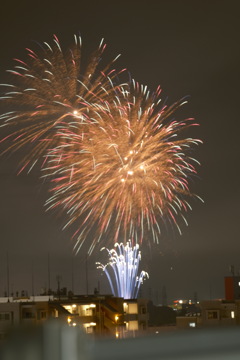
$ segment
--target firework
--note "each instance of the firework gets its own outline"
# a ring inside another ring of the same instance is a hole
[[[98,269],[102,269],[106,275],[110,285],[113,295],[117,297],[122,297],[125,299],[134,299],[138,297],[139,290],[141,285],[145,279],[149,277],[147,272],[143,271],[139,274],[139,264],[141,260],[141,253],[139,250],[139,246],[138,244],[132,247],[129,240],[126,245],[117,243],[113,246],[116,248],[110,250],[104,247],[100,250],[107,250],[109,259],[108,263],[104,265],[100,263],[96,263]],[[114,281],[111,281],[113,277]]]
[[[23,162],[25,167],[31,168],[41,157],[56,145],[55,131],[63,123],[67,123],[74,120],[85,124],[89,123],[88,107],[91,102],[100,104],[114,95],[120,84],[115,85],[115,81],[119,73],[112,66],[117,57],[102,69],[99,64],[106,45],[101,41],[100,45],[91,55],[89,61],[82,65],[82,53],[81,38],[76,36],[74,45],[68,51],[63,51],[58,38],[54,35],[53,44],[43,43],[37,52],[27,48],[27,61],[14,59],[16,64],[13,70],[6,70],[13,79],[11,84],[1,84],[5,92],[0,99],[4,101],[5,106],[9,106],[12,110],[0,115],[1,126],[6,128],[7,134],[2,141],[10,140],[11,142],[6,151],[17,150],[24,145],[28,144],[27,155]]]
[[[116,243],[119,238],[128,239],[134,239],[135,243],[141,243],[143,238],[152,239],[155,243],[159,242],[162,223],[169,221],[174,223],[181,233],[180,227],[178,223],[180,219],[187,223],[184,212],[192,208],[187,199],[192,195],[188,185],[191,177],[196,174],[195,164],[196,160],[190,156],[193,146],[202,142],[198,139],[184,138],[179,134],[188,127],[196,125],[192,118],[177,122],[174,118],[174,113],[185,101],[177,102],[171,106],[161,105],[160,88],[154,93],[150,93],[147,88],[133,82],[129,92],[122,91],[121,96],[116,96],[114,101],[94,105],[89,108],[90,123],[84,127],[75,120],[57,131],[58,145],[48,155],[44,170],[44,176],[52,179],[51,196],[46,204],[48,209],[57,208],[63,209],[68,216],[65,227],[77,223],[77,229],[74,235],[76,242],[75,247],[78,251],[86,239],[90,240],[89,254],[97,243],[112,237]]]
[[[114,60],[101,70],[99,64],[105,45],[101,42],[98,49],[94,52],[84,68],[81,64],[81,39],[75,36],[75,44],[68,52],[62,51],[58,38],[54,37],[53,46],[45,42],[38,54],[28,48],[28,61],[16,60],[15,70],[9,70],[15,81],[11,84],[1,84],[7,90],[1,98],[7,105],[11,106],[11,112],[1,114],[2,126],[11,131],[2,141],[12,141],[6,151],[19,149],[24,145],[28,145],[26,158],[20,172],[25,168],[31,169],[41,158],[42,176],[51,181],[50,190],[51,194],[46,204],[47,209],[58,209],[64,212],[66,220],[63,228],[73,226],[77,252],[88,239],[90,254],[98,243],[109,238],[114,239],[114,244],[120,237],[125,243],[130,237],[136,244],[142,242],[143,238],[159,242],[162,224],[168,222],[174,223],[181,233],[179,223],[181,219],[187,224],[184,212],[192,208],[187,199],[192,195],[189,186],[189,179],[196,174],[195,164],[196,160],[190,156],[193,146],[201,143],[199,139],[185,138],[181,134],[184,129],[195,124],[193,118],[180,121],[175,120],[174,113],[186,101],[180,101],[170,106],[161,105],[161,88],[152,93],[148,88],[137,83],[117,85],[118,73],[112,67]]]

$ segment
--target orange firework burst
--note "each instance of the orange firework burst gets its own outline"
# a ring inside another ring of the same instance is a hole
[[[150,93],[146,87],[142,87],[133,81],[133,86],[129,88],[130,92],[122,92],[112,101],[89,106],[89,125],[83,125],[77,121],[62,125],[58,130],[56,137],[58,145],[48,153],[43,176],[52,178],[52,195],[47,202],[48,209],[58,207],[63,208],[69,216],[65,226],[69,226],[74,223],[79,223],[78,229],[74,235],[76,239],[76,249],[78,250],[87,238],[91,237],[90,253],[98,242],[109,237],[113,238],[116,243],[120,236],[125,242],[130,238],[135,239],[136,243],[142,241],[143,237],[152,237],[155,243],[159,241],[161,222],[167,219],[172,220],[180,231],[177,221],[179,217],[185,219],[183,213],[191,208],[186,198],[191,195],[188,185],[189,177],[196,173],[194,163],[197,161],[188,155],[190,149],[202,141],[190,138],[181,139],[178,134],[189,126],[197,125],[190,119],[178,121],[173,119],[173,112],[185,102],[180,101],[168,107],[160,105],[160,88],[154,93]]]
[[[13,70],[6,70],[13,78],[13,82],[8,84],[1,84],[4,88],[4,94],[0,99],[10,106],[12,110],[1,115],[2,127],[7,127],[8,134],[2,141],[9,139],[11,144],[6,151],[18,149],[24,145],[28,144],[30,148],[29,154],[24,161],[24,168],[28,166],[31,168],[49,149],[55,146],[55,131],[61,123],[71,121],[75,118],[80,124],[89,122],[88,111],[89,104],[100,104],[115,95],[115,90],[123,84],[114,84],[119,73],[112,66],[117,57],[102,69],[99,64],[106,45],[101,41],[100,45],[92,54],[86,66],[82,66],[82,59],[81,38],[74,36],[75,44],[69,49],[63,52],[58,39],[55,35],[52,46],[45,42],[41,47],[40,51],[36,52],[27,48],[28,60],[24,61],[15,59],[16,64]]]

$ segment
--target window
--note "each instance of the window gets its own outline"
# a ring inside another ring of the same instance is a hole
[[[43,320],[47,318],[47,311],[45,310],[38,310],[37,317],[38,320]]]
[[[138,330],[138,321],[134,321],[136,320],[132,321],[129,321],[128,324],[128,330],[130,331],[134,331]]]
[[[86,310],[86,315],[89,316],[93,315],[92,314],[92,309],[90,308],[86,308],[85,312]]]
[[[194,322],[190,322],[189,325],[189,327],[195,328],[196,327],[196,323]]]
[[[93,327],[89,326],[91,327],[86,327],[86,331],[88,334],[93,333]]]
[[[141,309],[141,314],[146,314],[146,307],[142,306]]]
[[[40,314],[40,318],[42,319],[46,319],[47,315],[47,312],[45,311],[41,311]]]
[[[146,327],[146,322],[142,322],[141,321],[140,326],[142,330],[146,330],[147,326]]]
[[[0,314],[0,321],[9,321],[10,319],[10,313],[8,312],[3,312],[1,313]]]
[[[86,333],[94,333],[95,331],[96,323],[92,322],[91,323],[87,323],[83,324],[83,325],[85,329]]]
[[[33,312],[29,311],[23,311],[22,316],[24,319],[34,319],[35,318],[35,314]]]
[[[138,314],[138,307],[137,303],[129,303],[128,306],[128,313],[131,314]]]
[[[211,310],[207,311],[207,319],[211,320],[212,319],[217,319],[219,318],[218,313],[218,311],[216,310]]]

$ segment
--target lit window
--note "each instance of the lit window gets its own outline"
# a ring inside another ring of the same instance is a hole
[[[195,328],[196,327],[196,323],[195,322],[191,322],[190,324],[189,322],[189,327]]]
[[[133,321],[129,321],[128,326],[128,330],[131,331],[137,331],[139,327],[138,326],[138,321],[134,320]]]
[[[94,332],[94,328],[96,325],[96,323],[92,322],[91,323],[87,323],[83,324],[84,327],[86,331],[86,333],[92,333]]]
[[[235,312],[233,311],[231,311],[231,317],[232,319],[235,318]]]
[[[131,314],[138,314],[138,307],[137,303],[129,303],[128,306],[128,313]]]

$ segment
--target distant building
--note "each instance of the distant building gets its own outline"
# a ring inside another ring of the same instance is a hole
[[[200,312],[201,312],[199,304],[199,302],[192,302],[192,300],[188,300],[184,299],[186,300],[177,300],[173,301],[173,305],[171,306],[178,316],[200,316]]]
[[[221,326],[240,325],[240,276],[235,276],[233,268],[232,272],[232,276],[228,276],[224,278],[225,292],[225,299],[201,301],[202,321],[202,326]]]
[[[240,301],[236,300],[237,301],[217,300],[211,300],[209,301],[202,301],[201,304],[202,316],[201,314],[202,320],[202,326],[227,326],[240,324]]]
[[[198,301],[196,303],[191,301],[192,300],[175,300],[173,304],[173,308],[175,311],[177,316],[176,317],[176,325],[177,329],[192,329],[200,327],[202,323],[201,314],[201,309],[200,305]]]
[[[240,276],[236,276],[235,275],[231,276],[225,277],[225,299],[228,301],[236,300],[240,299]]]
[[[232,271],[232,276],[228,276],[224,278],[225,292],[225,299],[209,300],[200,301],[199,305],[200,309],[200,313],[196,314],[192,313],[192,306],[183,307],[182,310],[188,310],[183,316],[177,316],[176,320],[177,328],[213,327],[224,326],[233,326],[240,325],[240,276],[235,276],[234,271]]]
[[[176,319],[176,325],[177,329],[192,329],[201,327],[202,323],[202,321],[201,316],[196,316],[192,315],[190,316],[177,316]]]
[[[154,305],[152,301],[148,301],[149,322],[149,327],[155,327],[170,326],[174,326],[176,323],[176,313],[171,306],[159,306]]]

